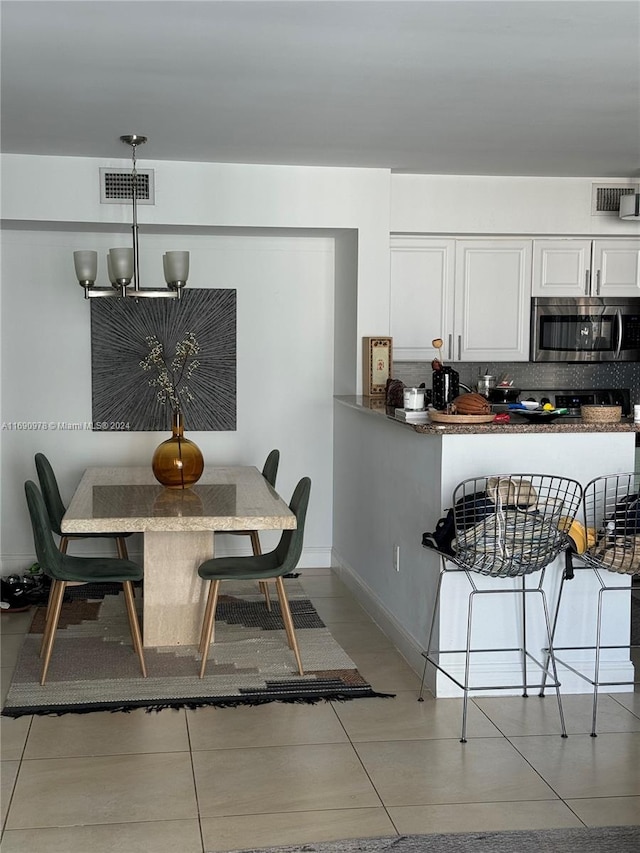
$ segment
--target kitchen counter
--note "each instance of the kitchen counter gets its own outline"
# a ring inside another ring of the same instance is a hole
[[[640,433],[640,424],[635,424],[631,418],[623,418],[619,423],[587,423],[576,417],[563,416],[552,422],[545,424],[532,424],[516,415],[512,415],[511,421],[506,424],[453,424],[449,425],[425,423],[410,423],[396,419],[393,408],[385,407],[384,400],[362,396],[338,396],[334,399],[342,404],[362,412],[384,417],[404,427],[424,435],[457,435],[484,434],[495,435],[573,433],[618,433],[631,432],[636,434]]]
[[[382,399],[342,395],[334,399],[334,566],[362,606],[380,626],[420,676],[440,567],[438,554],[422,546],[422,533],[432,530],[451,505],[455,485],[472,477],[533,472],[569,477],[584,485],[596,476],[634,471],[637,426],[629,421],[613,424],[588,424],[565,415],[549,425],[532,425],[514,415],[510,424],[463,425],[407,424],[389,415]],[[454,576],[444,585],[433,639],[444,647],[464,649],[468,584],[464,576]],[[590,628],[595,622],[598,582],[583,571],[571,585],[573,617],[558,627],[557,645],[591,645]],[[515,613],[512,596],[494,596],[486,606],[479,603],[474,623],[477,644],[486,649],[514,643],[510,630]],[[629,643],[629,597],[619,596],[607,604],[602,630],[611,646]],[[485,683],[520,683],[520,661],[507,654],[492,658]],[[603,664],[602,679],[613,682],[633,679],[628,652],[615,653]],[[560,557],[546,571],[545,585],[551,609],[557,600],[564,563]],[[526,623],[531,647],[544,647],[544,623],[536,607]],[[428,672],[429,689],[437,696],[458,696],[458,689],[444,675]],[[584,693],[586,683],[569,671],[562,671],[563,691]],[[513,579],[491,579],[491,585],[509,587]],[[620,576],[620,584],[630,583],[629,576]],[[460,676],[465,663],[457,660]]]

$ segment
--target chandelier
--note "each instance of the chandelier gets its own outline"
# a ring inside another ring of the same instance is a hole
[[[131,192],[132,208],[132,248],[110,248],[107,257],[107,270],[111,288],[96,287],[98,252],[90,250],[82,250],[73,252],[75,269],[79,284],[84,290],[85,298],[106,297],[161,298],[180,298],[182,291],[186,285],[189,271],[189,251],[168,251],[163,256],[163,266],[167,289],[157,290],[140,287],[138,228],[137,214],[138,194],[138,186],[136,166],[136,148],[147,141],[147,137],[135,134],[120,136],[122,142],[131,146],[132,150]]]

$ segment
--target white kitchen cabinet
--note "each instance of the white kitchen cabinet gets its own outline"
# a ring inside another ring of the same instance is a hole
[[[623,296],[636,297],[640,296],[640,240],[595,240],[593,244],[592,281],[593,295],[605,296]]]
[[[455,266],[455,241],[451,239],[444,240],[418,237],[398,237],[391,240],[391,254],[390,333],[393,338],[394,359],[401,361],[430,360],[436,356],[431,341],[436,338],[443,337],[446,330],[453,327],[454,270]]]
[[[453,333],[451,343],[451,357],[458,361],[529,361],[532,240],[505,239],[487,240],[456,240],[456,259]]]
[[[572,239],[547,239],[534,241],[532,295],[552,297],[609,296],[615,297],[640,296],[640,240],[628,239]]]
[[[391,240],[391,262],[390,327],[396,360],[430,360],[437,355],[430,341],[441,336],[445,344],[443,355],[448,362],[465,361],[527,361],[529,357],[529,332],[532,240],[478,239],[464,240],[397,236]]]

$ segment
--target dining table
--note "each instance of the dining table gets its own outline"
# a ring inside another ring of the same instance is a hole
[[[127,466],[122,467],[91,467],[86,469],[64,515],[61,528],[64,534],[109,533],[141,533],[143,538],[143,564],[144,574],[142,600],[143,641],[145,648],[198,644],[205,603],[204,583],[198,576],[198,565],[214,556],[215,532],[296,529],[296,516],[255,466],[206,466],[200,480],[189,489],[166,488],[156,481],[150,466]]]

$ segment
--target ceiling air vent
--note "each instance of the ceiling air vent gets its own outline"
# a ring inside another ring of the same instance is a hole
[[[592,201],[591,216],[619,216],[620,199],[622,195],[633,194],[640,191],[640,185],[633,185],[625,182],[624,184],[608,184],[604,185],[596,184],[592,184]]]
[[[132,176],[130,171],[120,171],[101,167],[100,173],[101,203],[115,203],[119,204],[130,202],[132,198]],[[137,203],[151,205],[155,204],[154,181],[154,170],[138,169],[136,182],[137,190]]]

